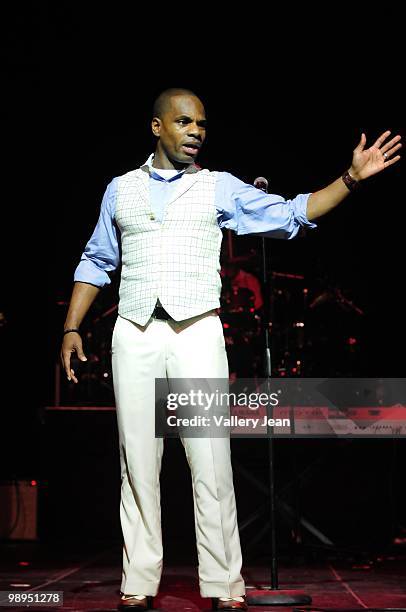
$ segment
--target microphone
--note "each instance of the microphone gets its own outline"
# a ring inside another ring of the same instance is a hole
[[[268,193],[268,180],[264,177],[261,176],[256,178],[255,179],[253,183],[253,184],[256,188],[261,190],[266,193]]]

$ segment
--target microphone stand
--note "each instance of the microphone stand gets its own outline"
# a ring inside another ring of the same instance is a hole
[[[313,601],[310,596],[299,590],[285,589],[280,589],[278,581],[278,569],[276,549],[275,506],[274,467],[274,441],[272,435],[268,435],[269,479],[270,509],[270,526],[271,536],[270,541],[271,563],[271,587],[262,587],[258,589],[250,589],[247,594],[247,603],[254,606],[267,605],[284,605],[309,604]],[[270,341],[269,324],[273,320],[272,314],[273,304],[270,297],[270,277],[269,254],[266,242],[267,238],[261,237],[262,255],[262,278],[264,290],[264,319],[263,324],[265,368],[264,374],[266,379],[268,397],[271,392],[271,381],[272,371]],[[267,193],[268,181],[261,176],[254,180],[254,186]],[[267,409],[268,420],[273,418],[273,409],[269,402]],[[268,434],[272,432],[272,427],[268,426]]]

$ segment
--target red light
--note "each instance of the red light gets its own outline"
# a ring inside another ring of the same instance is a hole
[[[30,564],[29,562],[25,561],[20,561],[18,564],[18,565],[23,566],[29,566]]]
[[[224,323],[223,326],[226,330],[227,329],[230,327],[228,323]]]
[[[32,485],[30,486],[37,486],[37,481],[35,480],[31,480],[30,484]]]
[[[351,338],[348,338],[347,342],[349,345],[353,345],[357,344],[357,339],[353,337],[349,337]]]

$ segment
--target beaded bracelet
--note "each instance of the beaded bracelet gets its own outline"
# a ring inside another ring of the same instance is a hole
[[[71,332],[75,332],[79,334],[80,334],[79,329],[77,328],[71,328],[64,330],[63,335],[64,335]]]

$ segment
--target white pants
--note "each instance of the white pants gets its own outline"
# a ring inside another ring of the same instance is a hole
[[[124,541],[121,591],[127,594],[157,595],[162,571],[162,549],[160,492],[159,479],[164,440],[155,438],[155,378],[228,378],[228,365],[221,322],[216,313],[212,312],[177,323],[152,319],[144,328],[119,316],[113,332],[112,351],[113,373],[120,444],[121,476],[122,481],[120,514]],[[240,572],[242,563],[228,438],[182,438],[192,477],[196,535],[199,564],[199,583],[202,597],[236,597],[244,594],[245,588]]]

